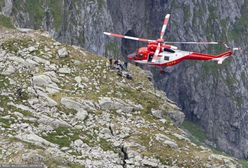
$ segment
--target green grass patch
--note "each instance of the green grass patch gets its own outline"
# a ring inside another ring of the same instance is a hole
[[[79,139],[79,132],[77,130],[73,130],[66,127],[60,127],[56,129],[55,128],[55,132],[50,133],[46,136],[43,136],[43,138],[53,143],[57,144],[61,147],[69,147],[69,146],[71,142],[76,140]]]
[[[243,168],[248,168],[248,160],[238,160],[239,164],[241,164]]]
[[[1,46],[3,49],[13,53],[16,53],[21,49],[30,47],[28,46],[30,45],[34,42],[30,39],[32,38],[27,37],[29,38],[18,39],[14,38],[16,39],[10,39],[4,42]]]
[[[0,25],[7,28],[14,28],[14,25],[12,23],[10,18],[3,15],[0,15]]]
[[[106,140],[102,138],[101,138],[99,143],[101,148],[105,151],[113,150],[113,145],[112,147],[111,143]]]
[[[184,129],[185,129],[191,133],[192,135],[191,139],[194,143],[199,144],[205,143],[204,142],[207,138],[207,137],[202,128],[194,123],[190,121],[186,121],[188,120],[184,121],[181,127]]]
[[[12,120],[10,119],[0,118],[0,122],[3,126],[5,128],[10,128],[11,123],[12,125]]]

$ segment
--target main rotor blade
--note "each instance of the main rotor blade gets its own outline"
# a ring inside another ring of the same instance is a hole
[[[220,42],[171,42],[170,42],[167,41],[163,43],[167,44],[220,44]]]
[[[154,55],[152,61],[154,63],[157,61],[160,49],[160,45],[161,45],[159,42]]]
[[[170,14],[167,14],[165,17],[163,24],[163,25],[160,35],[160,39],[163,39],[163,37],[165,33],[169,20],[170,16]]]
[[[111,36],[119,38],[123,38],[137,41],[146,42],[156,42],[156,40],[152,40],[148,39],[140,38],[128,36],[123,35],[119,34],[115,34],[107,32],[104,32],[105,35]]]

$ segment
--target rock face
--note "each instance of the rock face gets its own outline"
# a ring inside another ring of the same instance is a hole
[[[166,13],[171,13],[172,15],[166,36],[166,40],[185,41],[228,41],[231,47],[239,46],[244,48],[243,54],[237,53],[235,57],[229,59],[222,65],[217,65],[211,62],[184,62],[168,70],[169,76],[164,78],[155,74],[154,76],[157,86],[167,92],[168,97],[177,102],[185,113],[187,118],[200,124],[206,131],[210,140],[214,142],[221,148],[229,153],[238,157],[248,158],[247,122],[248,98],[247,79],[248,75],[246,66],[247,60],[245,56],[247,52],[246,48],[247,38],[246,26],[248,26],[245,20],[247,16],[247,8],[248,4],[245,0],[235,1],[215,1],[211,0],[207,2],[203,0],[196,1],[190,0],[183,1],[141,0],[134,1],[128,0],[95,0],[75,1],[69,0],[56,4],[56,10],[52,4],[47,3],[43,5],[39,4],[33,6],[41,12],[41,16],[28,8],[27,5],[21,5],[16,1],[6,0],[5,5],[2,9],[3,13],[7,16],[11,16],[17,25],[21,27],[42,28],[48,31],[59,41],[82,46],[101,55],[106,55],[117,58],[120,54],[118,46],[121,46],[121,50],[123,55],[133,51],[138,45],[137,43],[124,40],[115,40],[103,36],[102,31],[109,31],[129,35],[152,38],[158,38],[163,18]],[[214,48],[205,46],[181,46],[182,49],[206,52],[211,51],[219,52],[224,50],[223,46]],[[15,68],[10,65],[4,70],[5,74],[14,74]],[[40,7],[45,5],[45,9]]]
[[[44,32],[36,31],[22,33],[17,30],[8,30],[0,28],[0,37],[3,32],[0,48],[0,72],[4,72],[0,76],[0,164],[24,164],[28,163],[33,164],[38,163],[48,167],[134,167],[190,167],[239,167],[238,162],[231,158],[213,154],[210,149],[199,147],[185,137],[185,132],[174,125],[181,123],[183,116],[178,108],[166,97],[164,92],[155,90],[153,84],[143,70],[133,65],[128,68],[134,77],[131,81],[117,74],[108,67],[108,59],[93,54],[75,47],[58,44]],[[58,51],[61,47],[70,53],[70,57],[58,57]],[[58,70],[63,67],[69,67],[71,72],[65,75]],[[5,73],[11,65],[15,73]],[[25,64],[29,59],[33,66]],[[170,113],[172,119],[168,118]]]

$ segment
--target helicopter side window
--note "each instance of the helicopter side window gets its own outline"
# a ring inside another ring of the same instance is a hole
[[[148,57],[148,62],[151,62],[153,58],[154,54],[150,53]]]
[[[139,58],[142,58],[143,56],[143,54],[139,54]]]
[[[164,56],[164,60],[169,61],[169,57],[168,56]]]
[[[167,48],[164,48],[164,51],[172,53],[175,53],[175,51],[171,49]]]

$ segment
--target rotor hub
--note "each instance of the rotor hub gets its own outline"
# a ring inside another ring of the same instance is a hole
[[[157,39],[156,41],[159,43],[164,43],[164,39]]]

